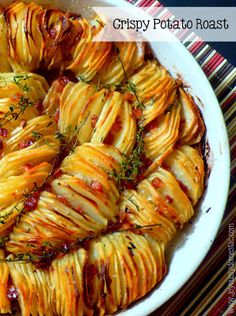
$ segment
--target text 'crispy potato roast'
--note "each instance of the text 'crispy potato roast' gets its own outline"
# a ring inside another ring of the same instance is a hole
[[[77,15],[46,6],[18,1],[0,10],[0,314],[12,313],[15,305],[12,301],[17,301],[22,316],[110,315],[124,308],[144,296],[162,280],[167,272],[165,252],[176,231],[184,226],[194,214],[194,207],[203,194],[205,170],[200,146],[205,127],[199,109],[179,79],[175,80],[162,65],[148,54],[146,45],[142,43],[125,43],[97,42],[93,40],[103,27],[100,17],[95,17],[89,21]]]

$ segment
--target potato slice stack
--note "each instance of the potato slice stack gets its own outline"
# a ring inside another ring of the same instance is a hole
[[[68,138],[73,132],[78,140],[78,144],[82,144],[88,142],[95,144],[103,143],[115,146],[118,149],[125,154],[129,154],[133,148],[135,140],[136,130],[136,123],[132,109],[132,105],[127,100],[124,94],[106,89],[102,89],[96,93],[95,86],[83,82],[75,83],[69,82],[63,90],[60,100],[60,108],[59,131]]]
[[[15,254],[21,254],[29,252],[39,255],[42,255],[45,249],[53,251],[57,249],[62,250],[66,246],[70,247],[81,239],[98,235],[108,226],[109,222],[115,222],[119,211],[117,203],[119,197],[119,193],[116,184],[109,174],[114,170],[119,171],[119,164],[122,158],[119,152],[115,148],[104,145],[99,145],[85,144],[76,148],[74,153],[67,157],[62,164],[61,169],[61,175],[54,179],[51,183],[51,192],[41,192],[39,200],[36,209],[23,215],[20,221],[13,231],[10,235],[10,239],[6,245],[8,251]]]
[[[35,269],[32,263],[21,263],[13,262],[7,263],[10,269],[13,286],[18,289],[19,297],[19,301],[22,316],[35,315],[39,314],[48,316],[55,315],[72,315],[76,316],[81,315],[102,315],[114,313],[119,308],[125,308],[130,304],[147,293],[162,279],[166,272],[166,267],[164,259],[164,245],[155,241],[150,237],[144,237],[130,232],[110,234],[93,240],[87,249],[80,249],[70,253],[59,259],[54,260],[48,270]]]
[[[57,128],[53,118],[47,115],[43,115],[42,101],[46,94],[48,89],[47,83],[45,79],[38,75],[30,73],[1,73],[0,78],[0,113],[1,125],[0,129],[1,135],[0,139],[1,143],[0,184],[0,217],[1,221],[0,228],[0,236],[4,236],[10,227],[14,224],[15,220],[23,210],[24,206],[21,201],[25,196],[44,183],[51,171],[54,157],[58,154],[60,145],[55,136]]]

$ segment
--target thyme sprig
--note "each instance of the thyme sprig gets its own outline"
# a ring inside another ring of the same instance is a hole
[[[130,155],[123,155],[123,159],[120,165],[120,169],[118,172],[114,169],[110,176],[114,177],[119,187],[120,191],[123,190],[126,183],[131,183],[136,184],[140,169],[143,165],[141,158],[143,154],[144,150],[144,129],[143,122],[144,118],[142,114],[137,125],[137,130],[135,138],[135,145],[133,150]],[[129,91],[133,92],[137,102],[137,108],[143,110],[145,106],[138,96],[137,92],[136,87],[129,79],[123,62],[121,58],[119,53],[119,49],[117,49],[117,59],[121,64],[124,74],[125,82]]]
[[[12,79],[8,79],[1,76],[0,77],[0,85],[2,82],[7,86],[8,83],[13,83],[18,86],[23,93],[24,94],[20,96],[17,104],[10,104],[9,109],[0,119],[0,128],[1,128],[11,121],[16,120],[23,114],[28,107],[32,107],[33,106],[33,102],[26,96],[27,93],[31,91],[31,87],[25,82],[30,79],[30,75],[24,74],[26,75],[15,75]]]
[[[43,139],[43,134],[37,131],[32,131],[32,136],[36,142],[37,141],[40,140],[42,137]]]
[[[17,254],[11,257],[3,259],[0,259],[0,262],[17,262],[26,264],[27,263],[35,263],[46,260],[52,260],[55,256],[55,254],[53,253],[46,253],[46,252],[41,255],[37,255],[29,252],[28,253],[22,254]]]
[[[30,92],[31,90],[30,86],[26,83],[23,83],[31,77],[28,75],[15,75],[13,78],[13,83],[14,83],[24,92]]]
[[[79,141],[78,136],[81,129],[84,125],[88,119],[90,112],[89,112],[82,122],[81,122],[79,126],[74,126],[74,127],[70,125],[66,128],[65,133],[62,133],[58,131],[55,136],[61,143],[61,151],[67,150],[70,153],[74,153],[75,149],[79,144]]]
[[[136,143],[134,148],[131,154],[129,155],[123,155],[123,157],[122,161],[120,165],[120,170],[118,171],[114,170],[111,174],[112,177],[114,177],[121,191],[124,189],[124,183],[127,182],[131,182],[135,183],[139,174],[140,169],[144,163],[141,161],[141,157],[143,153],[144,149],[144,142],[143,138],[144,128],[145,127],[139,126],[136,135]]]
[[[21,200],[18,204],[13,207],[12,208],[9,212],[3,215],[0,214],[0,224],[5,224],[9,217],[13,214],[15,210],[20,213],[24,210],[20,210],[18,207],[19,205],[22,201]]]
[[[136,107],[142,109],[146,108],[145,107],[144,103],[140,99],[137,92],[136,85],[132,82],[129,80],[128,75],[125,68],[124,64],[121,58],[119,53],[119,49],[117,47],[116,49],[117,55],[117,59],[120,63],[122,67],[124,74],[124,76],[126,87],[121,87],[121,90],[127,89],[129,91],[133,93],[136,99],[137,103]]]
[[[84,238],[80,238],[74,243],[69,246],[65,247],[59,247],[52,245],[50,241],[43,241],[42,246],[44,249],[41,255],[33,254],[32,252],[28,252],[24,254],[17,254],[10,258],[0,259],[0,262],[10,262],[31,263],[29,262],[35,263],[42,262],[45,260],[51,260],[55,259],[57,255],[62,254],[66,255],[69,251],[78,249],[84,246],[86,242],[89,242],[106,234],[105,230],[104,233],[94,235]],[[133,232],[138,231],[143,229],[152,231],[154,227],[161,227],[162,225],[160,222],[155,224],[147,225],[135,225],[132,227],[125,229],[117,230],[109,232],[110,234],[123,233]]]
[[[26,201],[32,197],[33,197],[36,192],[39,192],[41,187],[38,187],[37,183],[34,183],[34,188],[29,193],[26,189],[25,192],[23,194],[23,198],[13,207],[9,210],[9,212],[3,215],[2,216],[0,212],[0,224],[5,224],[6,222],[9,218],[16,210],[18,213],[15,219],[16,224],[20,222],[21,217],[26,209],[25,204]],[[19,205],[22,204],[23,204],[23,206],[20,210]]]
[[[24,81],[31,79],[29,78],[31,77],[27,74],[24,75],[15,75],[12,80],[4,78],[5,77],[0,76],[0,84],[3,83],[4,83],[6,87],[8,83],[13,83],[17,85],[23,92],[30,92],[31,90],[30,86]]]
[[[28,108],[33,106],[33,102],[27,97],[23,95],[21,96],[20,97],[18,102],[16,105],[12,104],[9,106],[9,110],[0,118],[0,128],[1,128],[10,122],[18,119]]]

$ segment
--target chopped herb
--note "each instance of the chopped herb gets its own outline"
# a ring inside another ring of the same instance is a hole
[[[84,82],[84,83],[88,83],[88,82],[83,75],[81,75],[77,77],[78,80]]]
[[[30,92],[31,90],[31,89],[26,83],[22,83],[23,80],[23,82],[29,79],[31,77],[28,75],[17,75],[13,77],[13,82],[24,92]]]
[[[40,133],[36,131],[33,131],[32,133],[32,137],[36,140],[34,141],[37,141],[43,137],[43,134]]]

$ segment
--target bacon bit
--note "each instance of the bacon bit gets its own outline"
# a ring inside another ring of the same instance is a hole
[[[129,181],[122,181],[121,184],[125,189],[134,189],[135,187],[135,183],[132,181],[133,182]]]
[[[147,168],[152,165],[153,161],[151,159],[147,158],[146,159],[144,163],[144,166]]]
[[[161,180],[157,177],[156,177],[152,180],[152,184],[154,188],[160,188],[162,184],[162,180]]]
[[[40,195],[38,191],[31,193],[29,197],[25,200],[24,205],[24,209],[28,211],[32,211],[36,209],[38,203],[39,197]]]
[[[78,241],[79,245],[84,248],[84,249],[88,251],[89,249],[90,244],[90,240],[88,237],[87,239],[83,239]]]
[[[52,262],[56,257],[57,253],[51,251],[47,254],[49,255],[50,255],[50,256],[43,258],[43,261],[39,261],[35,262],[34,263],[36,269],[48,270],[51,266]]]
[[[44,107],[42,102],[40,101],[39,101],[35,103],[34,106],[36,110],[37,110],[40,115],[43,113]]]
[[[105,277],[107,289],[108,293],[111,293],[112,277],[111,279],[108,269],[106,264],[105,269]]]
[[[58,124],[60,117],[60,112],[61,111],[57,110],[54,117],[55,122]]]
[[[52,192],[52,188],[50,184],[49,183],[45,183],[42,188],[43,191]]]
[[[93,129],[96,125],[98,118],[98,116],[94,114],[94,115],[91,116],[91,126]]]
[[[20,123],[20,126],[23,128],[26,126],[27,122],[24,118]]]
[[[142,163],[144,170],[145,172],[146,168],[147,168],[153,163],[152,160],[146,157],[145,153],[142,153],[140,159]]]
[[[86,264],[84,268],[86,271],[87,276],[90,278],[95,278],[93,277],[98,276],[99,272],[97,266],[94,264]]]
[[[59,83],[63,86],[65,87],[70,81],[69,77],[65,76],[61,76],[59,79]]]
[[[8,130],[4,128],[0,128],[0,136],[1,136],[5,138],[6,138],[8,134]]]
[[[119,116],[118,115],[113,125],[112,126],[111,130],[115,130],[113,131],[118,132],[122,129],[122,124],[121,120]]]
[[[53,177],[56,178],[60,177],[62,175],[62,171],[59,167],[59,169],[57,169],[54,173]]]
[[[27,163],[22,166],[23,170],[27,172],[28,171],[34,167],[29,163]]]
[[[56,83],[56,84],[55,88],[56,92],[61,93],[62,93],[62,92],[67,84],[71,81],[70,80],[67,76],[61,76]]]
[[[169,165],[165,162],[163,162],[161,166],[166,170],[169,171],[171,171],[171,169]]]
[[[93,190],[98,192],[103,193],[103,188],[100,182],[96,180],[94,180],[90,183],[92,184],[90,185]]]
[[[19,295],[17,288],[12,285],[12,287],[11,285],[7,292],[7,298],[11,301],[17,300]]]
[[[173,199],[171,196],[167,195],[166,194],[166,199],[167,203],[168,203],[172,204],[174,200]]]
[[[117,221],[114,222],[110,220],[108,220],[107,226],[105,230],[105,233],[110,233],[116,231],[118,231],[123,225],[123,221],[119,218],[118,217]]]
[[[70,204],[69,203],[67,199],[63,196],[59,195],[57,195],[57,199],[62,203],[66,205]]]
[[[154,119],[154,120],[150,122],[150,123],[145,126],[145,128],[148,132],[149,131],[157,127],[158,126],[158,122],[157,119]]]
[[[181,181],[178,181],[179,185],[183,192],[187,195],[189,191],[187,186]]]
[[[23,95],[22,93],[18,92],[17,93],[10,97],[10,102],[18,102]]]
[[[127,91],[124,95],[124,99],[128,101],[130,103],[131,103],[135,101],[135,97],[132,93],[128,92]]]
[[[75,210],[81,215],[85,214],[84,213],[83,209],[79,206],[78,207],[77,206]]]
[[[147,158],[145,154],[143,153],[142,152],[140,159],[142,163],[142,164],[139,168],[139,174],[137,178],[138,181],[140,181],[144,179],[144,174],[147,168],[153,163],[151,159]]]
[[[19,143],[18,146],[22,149],[26,148],[34,144],[35,141],[32,139],[30,139],[26,141],[24,140]]]
[[[137,177],[137,182],[139,182],[143,180],[145,178],[144,173],[144,169],[141,169],[141,175],[140,173]]]
[[[109,132],[104,141],[105,144],[110,145],[113,143],[114,139],[114,135],[110,132]]]
[[[138,108],[134,108],[133,111],[133,115],[134,115],[136,119],[140,119],[141,118],[143,114],[142,110]]]

